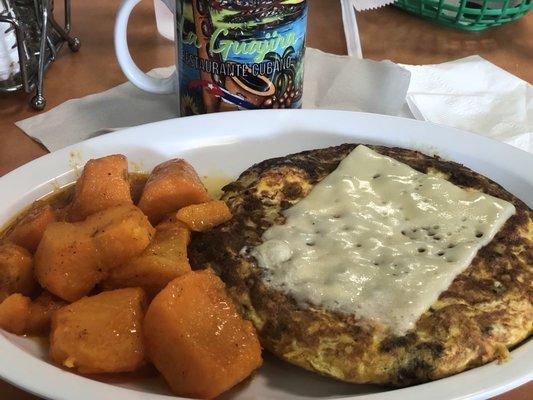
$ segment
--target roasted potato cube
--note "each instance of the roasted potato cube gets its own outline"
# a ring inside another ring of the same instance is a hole
[[[132,204],[128,174],[127,158],[123,155],[112,155],[92,160],[87,162],[81,175],[76,183],[75,191],[73,200],[69,208],[68,215],[69,221],[83,221],[87,216],[111,207],[126,204]]]
[[[36,250],[47,226],[56,220],[56,215],[54,210],[49,203],[36,202],[21,219],[16,222],[8,236],[9,240],[18,245],[25,248],[33,254]]]
[[[6,298],[0,305],[0,328],[12,333],[19,335],[24,335],[29,314],[30,304],[30,298],[17,293],[15,293]]]
[[[132,205],[127,205],[110,208],[92,215],[84,222],[83,226],[90,234],[98,251],[100,260],[106,270],[110,270],[125,263],[131,258],[140,254],[149,244],[155,232],[145,215],[136,207]]]
[[[79,299],[90,292],[93,287],[105,277],[105,270],[99,258],[98,252],[93,239],[80,225],[62,222],[57,222],[48,226],[38,247],[35,257],[35,275],[41,286],[62,299],[69,301],[74,301]]]
[[[29,309],[29,314],[25,331],[26,334],[45,336],[49,334],[52,315],[60,308],[68,304],[64,301],[48,292],[44,291],[41,295],[31,302]]]
[[[191,205],[180,209],[176,214],[176,219],[186,224],[191,230],[199,232],[204,232],[230,220],[232,215],[228,207],[224,201],[215,200],[200,204]]]
[[[83,298],[55,312],[52,318],[52,324],[50,338],[50,356],[55,363],[87,374],[96,373],[127,372],[134,371],[144,364],[144,349],[142,341],[142,324],[146,302],[146,297],[143,290],[139,288],[127,288],[113,291],[103,292],[97,295]]]
[[[154,298],[146,314],[143,330],[148,357],[162,374],[174,392],[181,396],[197,398],[213,398],[232,387],[247,377],[262,364],[260,345],[254,329],[250,322],[242,319],[231,299],[226,292],[223,282],[209,270],[190,272],[174,280]]]
[[[33,294],[37,288],[37,283],[34,278],[33,269],[33,262],[31,254],[24,248],[14,244],[8,243],[0,245],[0,302],[13,293],[20,293],[28,296]]]
[[[202,203],[208,201],[209,197],[207,191],[193,167],[183,159],[173,159],[156,166],[149,178],[145,186],[138,205],[141,210],[147,215],[153,224],[160,222],[165,215],[188,205]]]
[[[69,301],[75,301],[86,295],[99,283],[105,278],[111,269],[123,264],[131,258],[141,253],[149,244],[155,230],[150,224],[146,216],[136,207],[132,205],[126,205],[110,208],[91,215],[84,222],[76,223],[70,223],[60,222],[49,225],[40,243],[35,256],[35,274],[41,286],[62,299]]]
[[[106,288],[135,287],[141,287],[152,297],[165,287],[170,281],[179,276],[191,271],[187,255],[187,247],[190,241],[190,231],[182,224],[178,222],[165,222],[156,226],[156,232],[153,240],[142,254],[132,259],[123,265],[111,271],[109,277],[102,285]]]

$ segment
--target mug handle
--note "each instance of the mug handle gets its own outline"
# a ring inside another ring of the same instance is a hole
[[[133,9],[141,0],[124,0],[118,12],[115,25],[114,34],[115,51],[120,67],[128,79],[137,87],[147,92],[158,94],[171,94],[176,91],[177,83],[177,73],[174,71],[168,78],[155,78],[148,75],[137,67],[130,54],[127,41],[127,26],[130,15]],[[173,4],[171,4],[176,2],[172,0],[163,0],[166,6],[175,14]]]

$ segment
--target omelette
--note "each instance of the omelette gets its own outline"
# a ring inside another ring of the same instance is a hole
[[[259,334],[263,347],[282,359],[311,371],[347,382],[405,386],[442,378],[499,359],[506,359],[509,350],[530,337],[533,327],[533,212],[528,206],[493,181],[459,164],[406,149],[370,146],[372,150],[401,162],[420,172],[440,177],[466,190],[482,192],[514,204],[516,211],[505,223],[490,243],[479,250],[470,264],[420,317],[413,328],[402,334],[395,333],[379,322],[365,320],[359,316],[311,304],[303,305],[285,291],[274,288],[265,281],[265,272],[248,250],[262,244],[262,234],[272,226],[285,224],[284,212],[306,197],[317,184],[334,171],[357,144],[344,145],[309,151],[264,161],[249,168],[235,181],[223,188],[223,196],[234,216],[228,223],[194,237],[189,249],[190,264],[196,269],[211,268],[221,276],[245,317],[253,322]]]

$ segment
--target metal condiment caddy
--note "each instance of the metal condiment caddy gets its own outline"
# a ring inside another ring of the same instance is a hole
[[[79,38],[70,36],[71,25],[70,0],[64,0],[64,26],[60,25],[54,18],[54,0],[0,0],[0,24],[4,28],[9,23],[7,30],[3,30],[0,34],[15,33],[16,42],[12,48],[17,48],[20,69],[6,79],[0,81],[0,93],[12,92],[22,90],[28,93],[36,92],[30,101],[30,106],[36,110],[41,110],[47,105],[43,92],[43,86],[44,74],[47,68],[55,59],[63,44],[67,43],[71,51],[76,52],[80,47]]]

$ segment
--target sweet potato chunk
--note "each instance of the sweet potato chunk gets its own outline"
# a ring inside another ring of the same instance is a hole
[[[112,155],[88,161],[85,166],[82,174],[76,183],[75,192],[74,197],[69,209],[68,216],[69,221],[79,221],[84,220],[87,216],[111,207],[126,204],[132,204],[129,181],[128,182],[127,158],[123,155]]]
[[[70,301],[74,301],[89,293],[92,288],[105,277],[105,272],[98,256],[98,252],[93,239],[85,230],[81,229],[79,224],[74,224],[62,222],[57,222],[48,226],[38,247],[35,257],[35,275],[41,286],[62,299]]]
[[[29,309],[29,314],[26,326],[25,333],[27,334],[44,336],[49,334],[50,329],[51,319],[55,311],[68,304],[59,298],[46,291],[45,291],[31,303]]]
[[[8,236],[9,240],[18,245],[25,248],[32,253],[34,254],[47,226],[56,220],[55,212],[49,203],[36,202],[24,216],[24,217],[17,221]]]
[[[127,262],[123,265],[111,271],[109,277],[102,285],[106,288],[135,287],[142,287],[149,296],[154,296],[166,286],[172,279],[191,271],[187,255],[187,247],[190,241],[190,232],[185,226],[178,222],[165,222],[156,226],[156,232],[153,240],[143,253]]]
[[[188,273],[174,280],[154,298],[146,314],[143,330],[147,355],[162,374],[174,392],[181,396],[197,398],[214,398],[246,378],[262,364],[261,349],[254,329],[251,323],[242,319],[226,292],[223,282],[210,271],[199,271]]]
[[[141,253],[149,244],[155,230],[149,223],[146,216],[136,207],[131,205],[115,207],[93,214],[83,222],[77,223],[70,223],[60,222],[49,225],[38,247],[35,257],[35,274],[41,286],[62,299],[69,301],[75,301],[86,295],[100,282],[105,278],[111,269],[123,264],[131,258]]]
[[[196,172],[192,166],[184,160],[180,159],[173,159],[158,165],[151,174],[145,186],[138,205],[141,210],[147,215],[152,223],[158,223],[167,214],[189,205],[202,203],[208,201],[209,197],[205,188]]]
[[[145,311],[146,297],[143,290],[139,288],[128,288],[105,292],[91,297],[86,297],[60,309],[53,314],[50,341],[50,355],[53,361],[62,366],[75,369],[81,373],[129,372],[137,369],[145,363],[141,326]]]
[[[232,218],[232,214],[224,201],[215,200],[200,204],[191,205],[180,209],[176,214],[176,219],[183,222],[193,231],[202,232],[212,229],[216,226],[228,221]]]
[[[33,262],[31,254],[24,248],[14,244],[8,243],[0,245],[0,302],[13,293],[20,293],[26,295],[32,295],[37,288],[37,284],[34,278],[33,271]]]
[[[155,231],[144,214],[136,207],[132,205],[126,205],[110,208],[92,215],[84,222],[83,226],[93,238],[95,245],[98,250],[100,261],[107,271],[126,263],[129,259],[142,253],[144,249],[148,246],[153,236]]]
[[[31,299],[18,293],[8,296],[0,305],[0,328],[12,333],[20,335],[25,332],[27,322],[29,314],[30,303]]]

